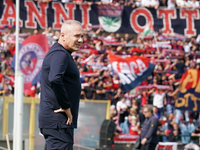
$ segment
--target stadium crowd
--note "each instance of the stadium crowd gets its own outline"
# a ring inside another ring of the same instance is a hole
[[[108,4],[117,6],[118,5],[131,6],[132,8],[139,7],[155,8],[156,9],[159,7],[165,7],[169,9],[179,8],[190,9],[194,9],[192,10],[198,9],[200,8],[200,4],[199,6],[200,1],[194,0],[36,0],[34,1],[48,2],[46,3],[53,1],[51,2],[59,1],[63,3],[67,3],[72,2],[79,5],[84,3],[85,4],[91,5],[94,4]]]
[[[80,78],[82,85],[81,99],[106,100],[111,101],[110,116],[117,125],[117,134],[121,133],[140,134],[142,124],[145,118],[142,112],[142,107],[148,104],[152,104],[154,107],[154,114],[160,121],[158,134],[161,135],[160,141],[167,141],[174,142],[182,140],[183,145],[191,141],[199,143],[200,132],[199,119],[199,112],[182,111],[175,108],[175,102],[177,94],[179,90],[180,80],[185,71],[190,68],[200,69],[200,36],[188,37],[179,34],[173,33],[164,34],[160,31],[151,35],[144,36],[143,33],[138,34],[137,38],[129,33],[122,34],[118,33],[106,33],[101,27],[96,29],[91,26],[88,26],[83,37],[84,42],[79,52],[73,53],[72,55],[77,65],[80,72]],[[156,65],[155,66],[153,73],[137,87],[127,92],[124,88],[116,72],[113,71],[110,63],[108,53],[110,52],[121,57],[125,57],[133,55],[144,56],[148,57],[151,63]],[[14,92],[14,73],[12,65],[13,56],[15,52],[15,45],[14,34],[12,26],[2,26],[0,32],[0,67],[1,71],[0,76],[0,94],[6,96],[13,96]],[[58,40],[60,33],[59,31],[55,31],[50,27],[45,29],[42,33],[46,35],[50,46]],[[24,96],[38,97],[40,93],[40,83],[38,82],[30,91],[31,92]],[[32,33],[20,33],[20,41],[22,41],[29,36],[39,34],[39,32],[36,28]],[[166,85],[171,88],[158,88]]]

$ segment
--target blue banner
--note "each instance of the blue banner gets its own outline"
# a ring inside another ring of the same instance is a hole
[[[139,85],[153,72],[155,65],[149,63],[149,59],[145,57],[139,56],[132,56],[124,58],[120,57],[115,55],[110,52],[109,55],[109,60],[112,66],[112,68],[119,76],[120,80],[122,83],[124,87],[125,91],[129,91],[133,89],[137,86]]]
[[[133,8],[130,6],[119,6],[114,9],[116,7],[109,5],[89,5],[85,4],[77,5],[73,3],[68,3],[54,2],[44,3],[36,1],[30,0],[20,0],[20,26],[24,28],[39,29],[44,29],[48,27],[52,27],[54,29],[60,29],[62,24],[65,20],[74,19],[80,21],[82,24],[83,28],[87,28],[87,26],[94,26],[101,25],[105,31],[110,32],[133,33],[137,34],[143,31],[148,22],[152,22],[152,24],[156,32],[157,31],[162,30],[163,33],[171,33],[173,32],[190,36],[200,34],[200,20],[199,9],[192,10],[188,9],[177,9],[157,8],[159,9],[139,7]],[[15,16],[16,12],[15,5],[12,0],[2,0],[0,3],[0,23],[1,27],[7,25],[15,25]],[[111,7],[112,9],[108,11]]]
[[[178,94],[178,97],[175,104],[176,108],[183,110],[197,111],[200,112],[200,70],[194,69],[188,69],[184,75],[182,76],[181,81],[180,90]]]

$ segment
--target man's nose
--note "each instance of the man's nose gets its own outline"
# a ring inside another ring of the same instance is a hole
[[[78,42],[83,43],[83,37],[80,37],[78,40]]]

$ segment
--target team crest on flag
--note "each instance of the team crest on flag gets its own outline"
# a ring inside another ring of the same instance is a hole
[[[35,76],[39,72],[42,65],[43,57],[44,59],[45,54],[41,46],[35,43],[29,43],[22,47],[22,48],[19,53],[20,67],[21,72],[25,75],[24,80],[25,83],[28,82],[32,81]]]

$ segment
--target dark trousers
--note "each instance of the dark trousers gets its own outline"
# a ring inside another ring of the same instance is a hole
[[[46,144],[45,145],[45,150],[73,150],[73,145],[74,133],[74,129],[66,128],[60,129],[62,128],[54,129],[43,129],[45,128],[41,129],[41,133],[42,133],[45,139]]]
[[[140,150],[155,150],[157,144],[153,143],[148,143],[144,145],[142,145]]]

